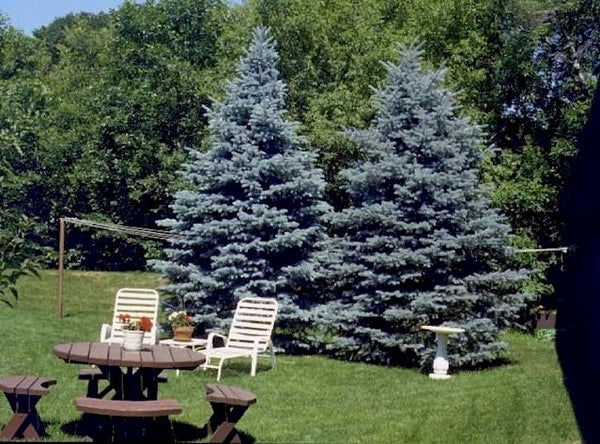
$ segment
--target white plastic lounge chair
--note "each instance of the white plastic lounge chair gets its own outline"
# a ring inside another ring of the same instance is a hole
[[[112,325],[106,324],[102,324],[100,339],[101,342],[122,343],[123,339],[123,332],[119,315],[124,314],[128,314],[134,322],[143,316],[150,318],[153,324],[151,331],[144,333],[143,343],[149,345],[157,344],[157,317],[159,298],[158,292],[152,289],[134,288],[123,288],[118,291],[116,295]]]
[[[214,333],[209,334],[206,348],[203,352],[207,358],[203,368],[214,368],[218,369],[217,381],[220,380],[222,367],[224,360],[239,357],[248,357],[252,358],[251,367],[251,376],[255,376],[258,356],[271,357],[271,366],[276,369],[276,364],[271,336],[277,314],[278,304],[274,299],[254,297],[250,298],[244,298],[239,301],[234,315],[228,337]],[[221,337],[225,342],[225,346],[213,348],[213,341],[215,337]],[[218,365],[210,365],[211,359],[219,359]]]

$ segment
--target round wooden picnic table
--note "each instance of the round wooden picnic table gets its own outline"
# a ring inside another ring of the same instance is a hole
[[[112,399],[133,400],[157,400],[158,382],[157,378],[163,369],[192,370],[205,362],[205,356],[201,353],[186,348],[170,347],[162,345],[147,346],[140,351],[127,351],[123,349],[121,344],[114,344],[99,342],[79,342],[55,345],[53,349],[54,354],[68,363],[96,365],[106,377],[115,393]]]

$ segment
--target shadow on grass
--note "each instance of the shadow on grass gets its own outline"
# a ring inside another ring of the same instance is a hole
[[[467,374],[471,373],[476,374],[482,371],[492,371],[500,368],[506,366],[517,366],[521,364],[521,362],[517,360],[506,358],[500,358],[490,363],[481,364],[474,366],[465,366],[459,369],[451,369],[451,375],[458,375],[462,373]],[[425,374],[432,372],[431,368],[428,370],[422,370],[422,373]]]
[[[204,439],[208,437],[207,431],[205,426],[199,428],[190,424],[177,421],[172,421],[173,432],[176,442],[196,441]],[[256,440],[253,436],[236,429],[243,444],[251,444],[256,442]]]
[[[94,435],[94,431],[86,428],[85,421],[83,417],[78,420],[72,421],[64,424],[60,427],[63,432],[64,433],[71,436],[76,437],[76,436],[82,438],[82,440],[90,440]],[[89,439],[83,439],[87,437]]]
[[[474,365],[471,366],[467,365],[463,367],[463,370],[468,371],[474,371],[487,370],[494,369],[506,366],[515,366],[521,364],[521,362],[517,360],[506,357],[501,357],[491,362],[487,362],[482,364]]]
[[[226,360],[222,367],[221,378],[225,377],[230,378],[246,377],[250,375],[251,371],[251,363],[249,359],[238,359],[236,360]],[[268,372],[273,370],[269,362],[266,361],[258,362],[256,370],[256,375],[263,373]],[[217,373],[217,369],[207,369],[205,374],[209,375],[211,378],[214,377],[213,383],[219,383],[216,379]],[[217,363],[216,359],[213,363]]]
[[[106,430],[110,426],[108,417],[96,417],[84,415],[78,420],[69,422],[61,426],[61,430],[66,434],[74,437],[78,437],[85,441],[102,442],[119,442],[123,441],[117,437],[108,438]],[[161,437],[160,442],[195,442],[206,439],[208,436],[205,426],[199,427],[186,423],[178,421],[171,421],[172,432],[165,430]],[[253,436],[238,430],[241,443],[252,444],[257,441]],[[148,438],[154,440],[157,436],[156,431],[134,441],[142,441]],[[117,420],[113,425],[117,428],[120,421]],[[165,424],[165,429],[169,427]]]

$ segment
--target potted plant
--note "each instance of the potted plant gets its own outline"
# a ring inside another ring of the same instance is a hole
[[[151,331],[153,324],[150,318],[143,316],[136,321],[132,320],[131,316],[127,314],[120,314],[119,318],[123,332],[123,349],[130,351],[137,351],[141,350],[143,342],[144,333]]]
[[[187,342],[191,341],[191,338],[194,330],[192,317],[184,311],[178,311],[170,314],[167,319],[168,323],[170,324],[174,334],[173,339],[177,341]]]

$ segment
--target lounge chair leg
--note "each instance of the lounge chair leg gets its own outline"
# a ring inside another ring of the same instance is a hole
[[[251,376],[255,376],[256,372],[257,362],[257,353],[254,353],[251,358],[252,359],[251,370]]]
[[[271,353],[271,365],[273,369],[276,369],[277,367],[274,353],[274,349],[272,345],[271,345],[270,349]]]
[[[224,358],[221,358],[219,362],[218,369],[217,381],[220,381],[221,373],[223,364],[225,360]]]

